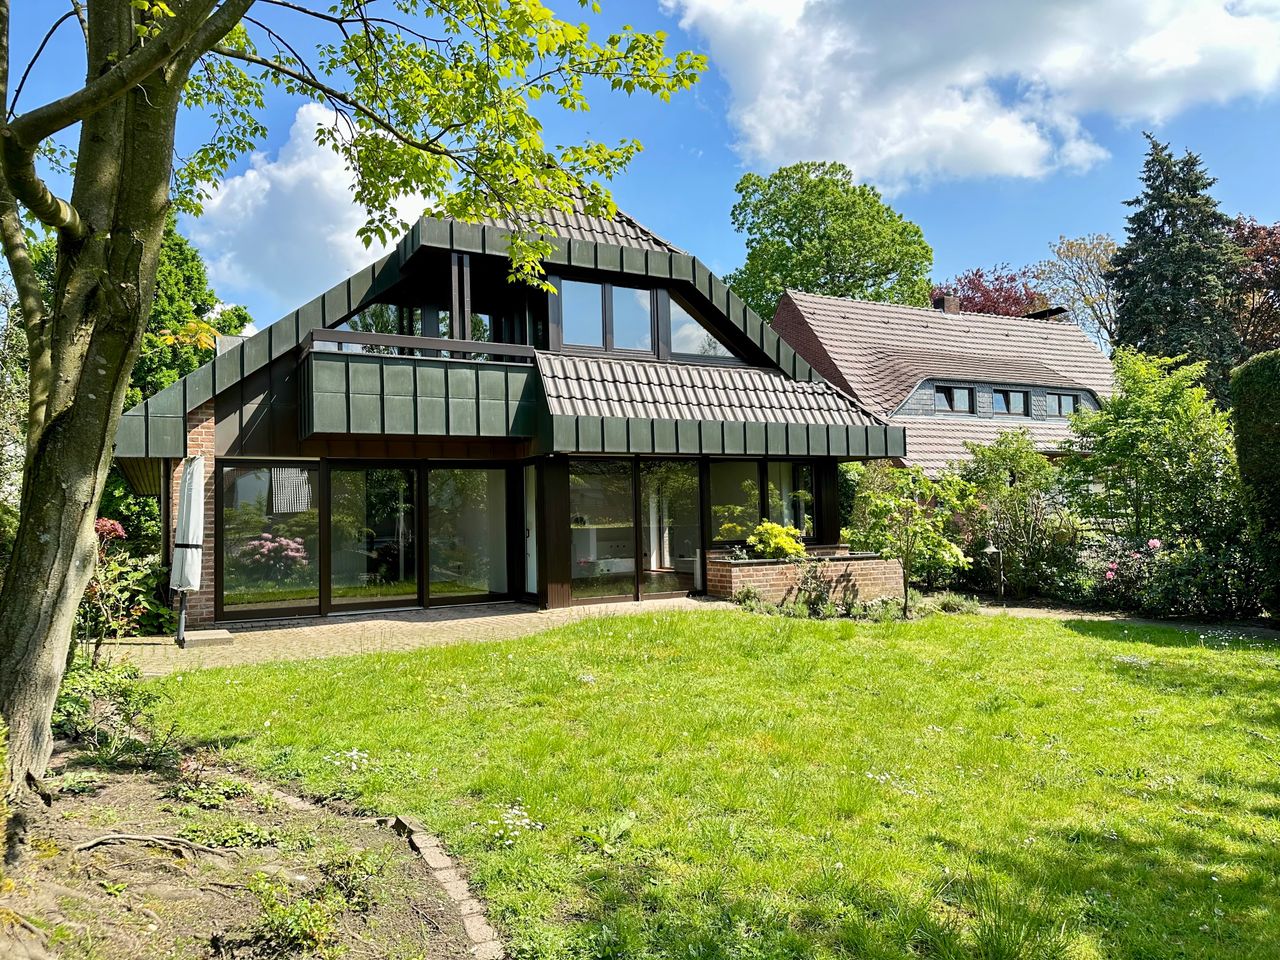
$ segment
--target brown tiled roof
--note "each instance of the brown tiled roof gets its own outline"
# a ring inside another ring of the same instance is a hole
[[[788,291],[782,298],[773,328],[820,372],[844,386],[872,410],[888,417],[925,378],[989,380],[995,382],[1084,388],[1102,397],[1110,394],[1112,387],[1110,362],[1079,327],[1061,319],[1039,320],[972,313],[949,314],[938,310],[831,297]],[[909,447],[914,450],[917,439],[909,430]]]
[[[1041,420],[1024,419],[1012,424],[1008,419],[935,415],[931,416],[895,416],[891,422],[896,426],[905,427],[907,436],[906,464],[922,466],[927,473],[937,473],[954,461],[968,459],[965,440],[985,445],[994,442],[1001,433],[1012,429],[1025,428],[1031,435],[1037,449],[1046,453],[1053,453],[1070,434],[1069,421],[1064,418]]]
[[[641,224],[619,208],[612,219],[589,215],[584,212],[581,199],[576,197],[573,212],[550,210],[540,215],[552,232],[563,239],[587,241],[641,249],[679,253],[684,252]],[[479,221],[488,225],[511,229],[510,221],[490,218]]]
[[[794,381],[775,371],[761,368],[583,357],[538,352],[537,363],[550,412],[554,416],[579,416],[757,423],[863,425],[883,423],[850,398],[827,383]]]

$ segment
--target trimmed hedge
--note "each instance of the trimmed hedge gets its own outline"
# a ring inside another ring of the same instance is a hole
[[[1238,462],[1251,524],[1256,540],[1263,578],[1263,605],[1274,615],[1280,615],[1280,478],[1277,474],[1277,466],[1280,462],[1280,349],[1257,355],[1235,369],[1231,376],[1232,413]]]

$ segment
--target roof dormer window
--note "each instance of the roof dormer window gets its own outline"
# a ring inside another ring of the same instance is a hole
[[[935,412],[942,413],[954,413],[969,414],[974,411],[972,387],[965,387],[938,385],[935,389]]]

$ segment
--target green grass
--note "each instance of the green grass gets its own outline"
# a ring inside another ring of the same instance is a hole
[[[165,681],[173,715],[192,742],[221,744],[232,761],[383,812],[416,813],[462,857],[519,957],[799,958],[1264,958],[1280,951],[1280,651],[1259,644],[1160,628],[960,616],[884,624],[806,621],[709,612],[591,619],[530,638],[397,654],[191,673]],[[355,749],[369,754],[354,767],[337,754]]]

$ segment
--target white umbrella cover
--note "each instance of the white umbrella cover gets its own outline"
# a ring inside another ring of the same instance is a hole
[[[205,491],[204,458],[200,456],[184,458],[179,491],[178,513],[177,517],[170,583],[171,589],[182,592],[199,590],[201,583],[201,576],[204,528],[204,503]]]

